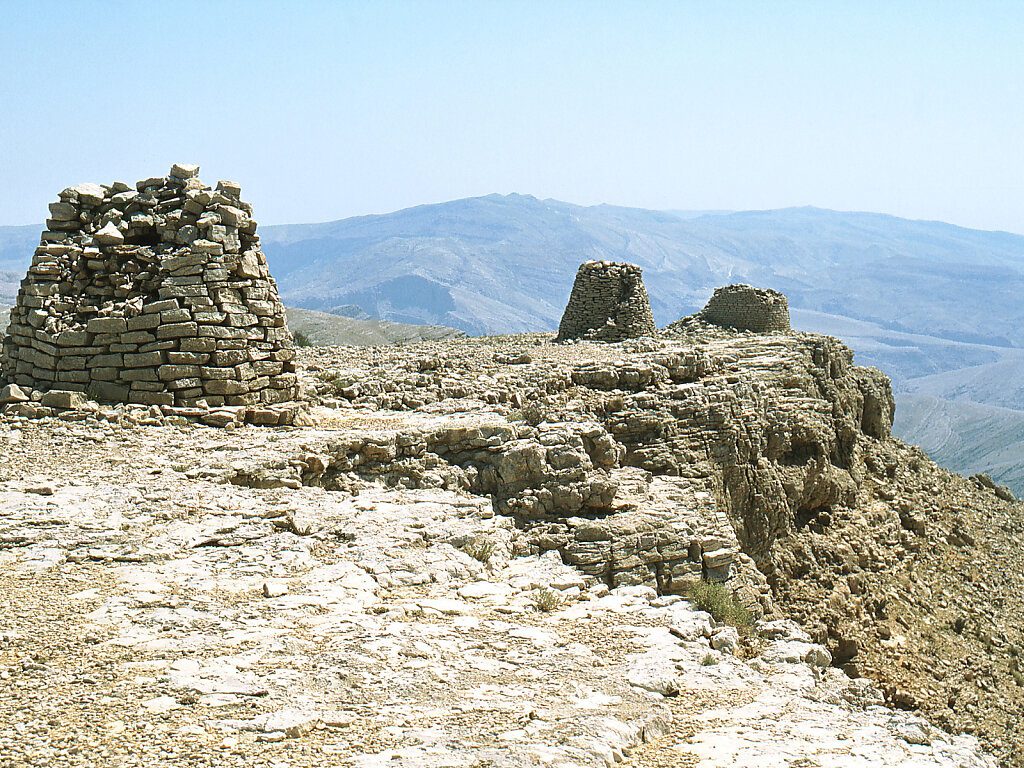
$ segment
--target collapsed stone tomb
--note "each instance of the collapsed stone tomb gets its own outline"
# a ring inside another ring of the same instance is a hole
[[[734,284],[715,289],[714,294],[698,316],[701,320],[714,325],[759,333],[780,332],[787,332],[791,330],[787,297],[781,293],[770,289],[761,289],[745,284]]]

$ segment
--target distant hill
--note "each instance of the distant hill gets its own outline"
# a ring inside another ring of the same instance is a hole
[[[464,331],[442,326],[422,326],[375,320],[361,320],[337,315],[290,307],[286,307],[287,325],[298,341],[319,346],[342,345],[365,346],[440,340],[465,336]]]
[[[12,226],[0,226],[0,271],[11,271],[23,274],[28,266],[35,248],[39,243],[42,224],[38,225]]]
[[[740,280],[785,292],[793,307],[873,322],[886,329],[999,346],[1020,346],[1024,333],[1024,236],[969,230],[938,222],[911,221],[881,214],[837,212],[811,208],[694,215],[605,206],[586,207],[519,195],[493,195],[326,223],[262,228],[264,247],[285,299],[291,305],[317,309],[353,304],[384,320],[450,325],[475,334],[555,329],[579,263],[590,258],[625,260],[642,265],[656,320],[661,326],[701,307],[716,286]]]
[[[0,227],[0,307],[4,307],[0,325],[6,327],[8,321],[9,307],[14,305],[20,283],[31,260],[35,247],[39,244],[41,225],[29,225],[28,226]]]
[[[1024,412],[962,401],[953,402],[929,396],[905,393],[897,395],[896,421],[893,432],[909,443],[923,446],[934,461],[964,475],[987,471],[1000,483],[1010,486],[1019,497],[1024,496]]]

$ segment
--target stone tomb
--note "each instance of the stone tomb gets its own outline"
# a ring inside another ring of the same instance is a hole
[[[632,264],[603,261],[587,261],[579,267],[568,303],[560,323],[557,341],[581,338],[600,341],[615,342],[625,339],[656,335],[656,329],[640,267]]]
[[[760,289],[744,284],[735,284],[715,289],[712,297],[698,316],[703,321],[715,325],[760,333],[777,332],[787,332],[791,330],[787,299],[782,293],[769,289]]]
[[[197,179],[198,166],[174,165],[168,176],[139,181],[134,188],[119,182],[106,186],[83,184],[63,190],[50,208],[50,218],[17,297],[0,356],[0,374],[5,382],[39,390],[80,391],[99,400],[170,406],[250,406],[290,401],[297,395],[294,342],[285,324],[285,313],[259,244],[251,206],[240,199],[240,186],[223,180],[213,190]]]

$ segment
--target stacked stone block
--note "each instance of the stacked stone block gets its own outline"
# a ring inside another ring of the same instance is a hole
[[[701,320],[715,325],[760,333],[777,332],[787,332],[791,330],[787,299],[782,293],[769,289],[760,289],[744,284],[734,284],[728,286],[717,288],[706,306],[698,315]]]
[[[132,188],[120,182],[107,186],[84,184],[62,190],[58,201],[50,204],[50,217],[17,298],[0,356],[0,374],[6,382],[35,389],[80,391],[102,400],[153,405],[202,406],[248,406],[284,402],[297,396],[294,343],[285,324],[285,313],[259,243],[251,206],[240,199],[240,186],[223,180],[213,190],[197,179],[198,166],[174,165],[168,176],[141,180]]]
[[[603,261],[588,261],[579,267],[567,307],[561,320],[557,337],[558,341],[581,338],[610,342],[657,334],[647,292],[642,281],[642,270],[636,265]]]

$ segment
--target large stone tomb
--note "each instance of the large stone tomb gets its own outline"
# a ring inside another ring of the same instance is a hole
[[[0,356],[0,376],[7,382],[34,389],[79,391],[101,400],[155,405],[203,406],[272,404],[294,399],[298,391],[293,362],[295,350],[275,284],[262,253],[251,206],[240,199],[240,186],[223,180],[213,190],[197,179],[198,166],[174,165],[168,176],[141,180],[133,188],[120,182],[106,186],[83,184],[65,189],[49,207],[51,214],[17,297]]]

